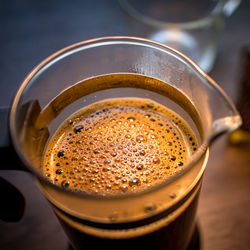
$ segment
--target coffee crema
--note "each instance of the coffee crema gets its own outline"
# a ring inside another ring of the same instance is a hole
[[[198,143],[196,138],[193,132],[186,122],[178,115],[164,106],[149,99],[137,98],[114,98],[97,102],[83,108],[66,119],[53,136],[49,142],[44,154],[43,165],[43,171],[49,180],[55,184],[60,185],[64,188],[87,193],[99,194],[103,195],[133,192],[144,190],[165,180],[183,168],[191,154],[197,149]]]

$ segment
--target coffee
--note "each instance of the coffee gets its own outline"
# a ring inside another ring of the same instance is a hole
[[[66,119],[53,136],[48,145],[45,153],[43,167],[44,174],[54,183],[60,185],[64,188],[83,192],[103,195],[135,192],[146,189],[159,183],[182,169],[193,152],[197,147],[197,140],[194,134],[185,121],[177,114],[164,106],[149,99],[139,98],[117,98],[100,101],[83,108]]]
[[[191,156],[198,149],[200,132],[199,121],[196,110],[183,94],[164,82],[145,76],[133,74],[111,74],[90,79],[76,84],[62,92],[42,111],[36,123],[39,129],[49,124],[48,129],[51,136],[43,152],[42,173],[51,182],[62,189],[57,190],[41,182],[41,187],[46,196],[53,206],[56,214],[76,249],[97,249],[101,246],[110,249],[126,249],[138,244],[144,249],[185,249],[193,232],[195,214],[200,186],[200,181],[193,182],[193,172],[199,171],[204,159],[194,168],[177,181],[167,186],[165,182],[176,176],[185,169]],[[76,191],[76,196],[63,190]]]

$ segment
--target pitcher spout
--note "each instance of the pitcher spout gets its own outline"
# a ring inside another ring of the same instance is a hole
[[[205,84],[202,88],[203,94],[199,101],[199,105],[203,107],[200,110],[201,120],[203,127],[203,137],[207,144],[209,144],[213,141],[219,136],[225,133],[228,133],[233,131],[240,127],[242,123],[241,117],[234,104],[221,87],[208,76],[203,74],[204,80],[203,78]]]
[[[215,120],[212,124],[212,129],[211,134],[209,138],[209,143],[210,143],[216,139],[219,136],[225,133],[234,131],[235,130],[240,127],[241,123],[242,125],[242,120],[240,116],[241,115],[233,115],[235,116],[231,116],[222,118]]]

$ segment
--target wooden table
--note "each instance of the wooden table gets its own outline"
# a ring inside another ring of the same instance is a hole
[[[26,74],[39,62],[53,52],[69,44],[90,38],[107,35],[126,35],[126,30],[121,11],[116,1],[82,1],[78,0],[72,1],[22,1],[3,1],[0,6],[2,34],[0,42],[1,46],[0,106],[8,106],[19,85]],[[202,250],[246,250],[250,248],[250,149],[228,146],[226,135],[215,142],[211,149],[210,157],[204,177],[197,218]],[[0,171],[0,175],[15,184],[24,194],[26,201],[26,208],[24,216],[18,223],[7,223],[0,221],[0,249],[6,250],[15,249],[52,250],[67,249],[67,239],[50,207],[36,186],[33,177],[27,173],[16,171]],[[243,44],[250,44],[250,1],[243,1],[238,10],[228,21],[219,43],[218,58],[213,70],[210,74],[222,87],[232,99],[236,99],[237,87],[239,50]]]
[[[250,166],[250,156],[249,149],[242,149],[229,146],[227,142],[227,138],[224,137],[217,142],[211,148],[211,155],[205,173],[198,211],[198,223],[201,234],[202,249],[217,249],[221,250],[234,249],[249,249],[250,245]]]

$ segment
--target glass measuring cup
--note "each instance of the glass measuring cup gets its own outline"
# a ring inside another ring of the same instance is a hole
[[[119,0],[120,4],[126,15],[126,21],[128,29],[128,35],[144,37],[163,43],[180,51],[197,63],[205,72],[209,72],[212,68],[216,58],[218,41],[226,20],[237,8],[241,1],[239,0],[220,0],[214,1],[208,0],[204,1],[190,0],[185,1],[177,0]]]

